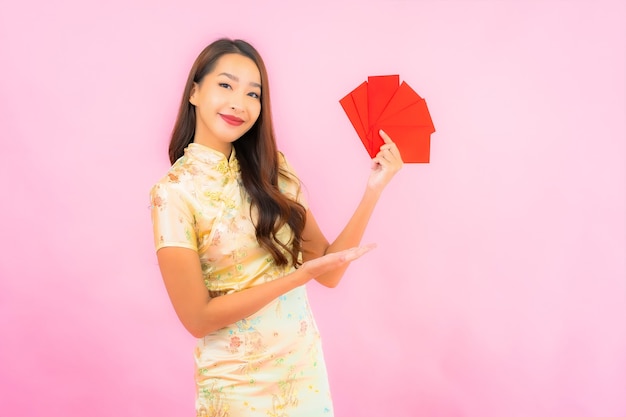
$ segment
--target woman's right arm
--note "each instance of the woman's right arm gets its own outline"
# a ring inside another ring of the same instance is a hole
[[[320,275],[345,266],[370,250],[374,246],[361,246],[326,255],[304,263],[300,268],[285,276],[241,291],[211,298],[204,283],[198,254],[195,250],[179,247],[165,247],[157,250],[157,258],[167,292],[177,315],[184,326],[194,337],[200,338],[219,329],[236,322],[253,314],[279,296],[299,286]]]

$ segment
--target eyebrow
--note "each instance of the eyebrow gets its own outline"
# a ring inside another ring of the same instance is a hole
[[[239,82],[239,78],[229,73],[224,72],[219,74],[218,75],[218,76],[223,75],[234,81]],[[249,82],[250,86],[256,87],[260,89],[262,88],[261,84],[254,82]]]

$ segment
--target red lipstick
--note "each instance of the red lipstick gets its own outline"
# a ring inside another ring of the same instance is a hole
[[[223,114],[219,114],[222,119],[227,123],[233,126],[238,126],[240,125],[245,121],[240,118],[235,116],[227,115]]]

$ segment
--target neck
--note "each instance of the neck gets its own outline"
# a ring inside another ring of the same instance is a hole
[[[197,138],[195,138],[193,142],[207,147],[219,152],[223,154],[228,159],[230,159],[230,156],[232,152],[233,146],[233,145],[229,143],[225,143],[217,145],[213,143],[210,144],[205,142],[201,140],[197,140]]]

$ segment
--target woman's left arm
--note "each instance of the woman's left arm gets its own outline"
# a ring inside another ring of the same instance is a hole
[[[384,189],[393,177],[403,167],[403,162],[397,146],[386,133],[381,130],[380,134],[384,141],[378,153],[372,160],[372,171],[368,180],[366,189],[361,200],[354,213],[342,231],[330,245],[324,236],[311,212],[307,209],[307,214],[303,237],[302,251],[303,255],[303,261],[311,260],[329,253],[336,252],[359,245],[375,207]],[[327,287],[334,287],[338,285],[348,265],[317,277],[316,280]]]

